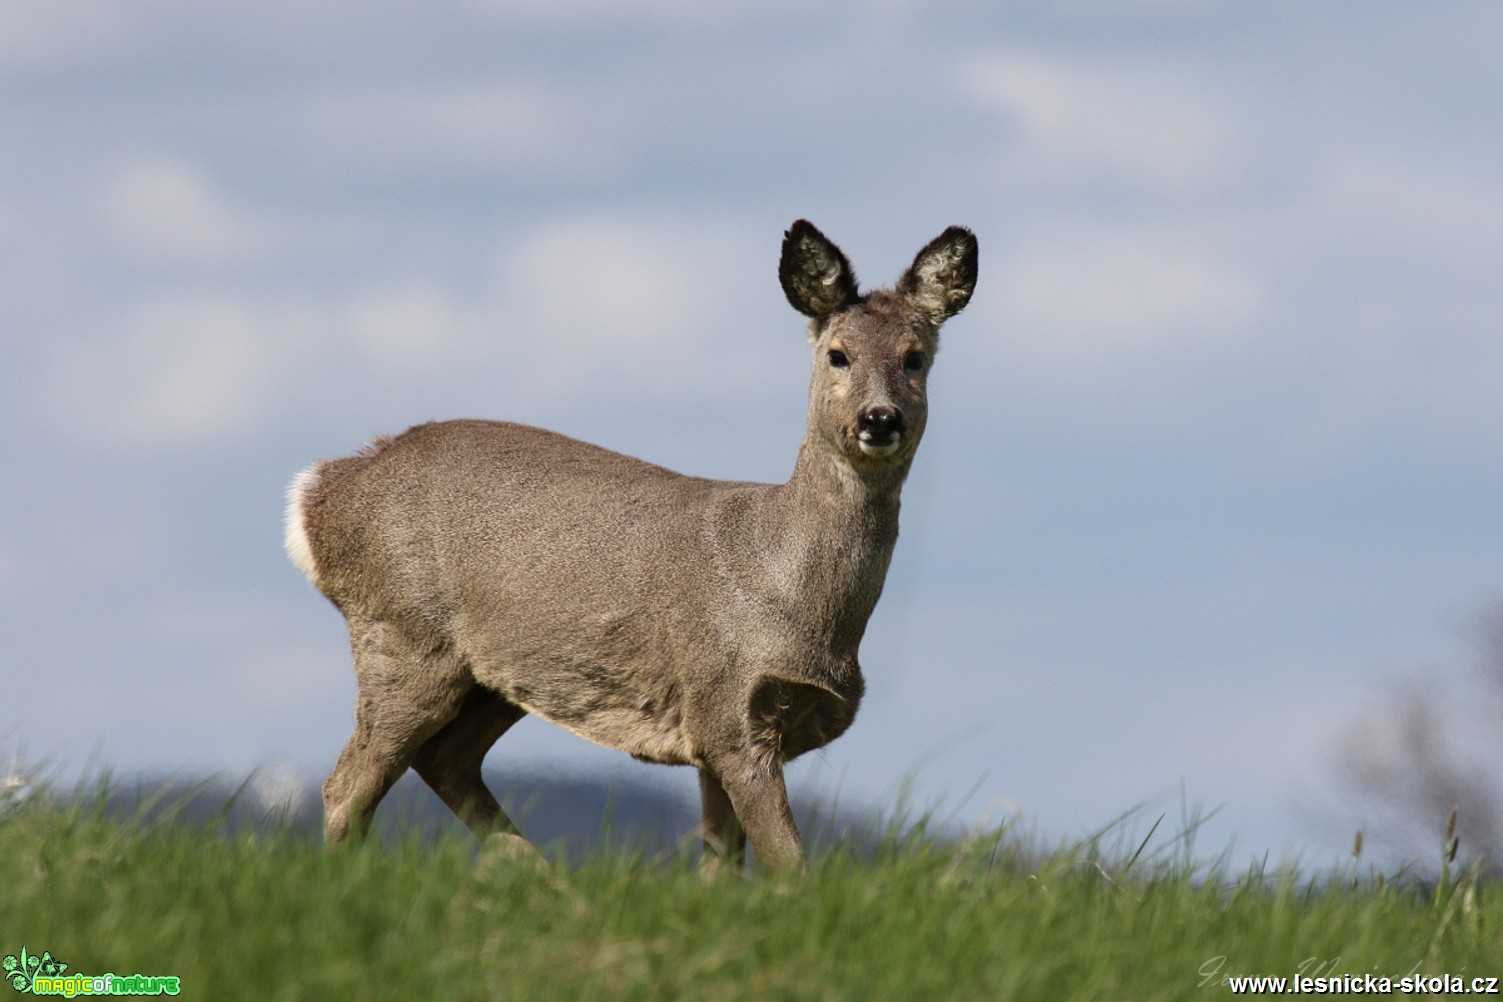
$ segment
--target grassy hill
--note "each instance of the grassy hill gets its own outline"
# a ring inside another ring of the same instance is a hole
[[[511,862],[462,835],[413,833],[330,853],[293,827],[191,823],[172,810],[132,819],[107,808],[108,795],[63,803],[40,794],[0,815],[0,957],[43,957],[67,965],[66,974],[162,975],[180,977],[181,998],[235,999],[1192,999],[1233,994],[1228,978],[1244,976],[1490,976],[1503,974],[1503,897],[1496,883],[1446,869],[1427,881],[1359,872],[1311,876],[1259,869],[1236,873],[1188,859],[1188,840],[1123,838],[1122,828],[1078,845],[1040,852],[1002,831],[958,841],[928,837],[914,828],[863,854],[826,848],[803,880],[728,877],[704,883],[684,856],[656,857],[614,844],[549,868]]]

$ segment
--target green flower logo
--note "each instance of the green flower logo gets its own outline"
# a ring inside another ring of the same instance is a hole
[[[6,955],[0,963],[4,979],[8,980],[14,990],[24,993],[30,991],[35,978],[61,976],[66,970],[68,965],[51,957],[50,952],[44,952],[41,956],[29,955],[24,945],[19,955]]]

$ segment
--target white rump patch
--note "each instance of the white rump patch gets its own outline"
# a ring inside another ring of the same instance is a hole
[[[318,582],[314,557],[307,537],[303,514],[303,501],[306,493],[317,481],[320,464],[316,463],[298,474],[288,488],[285,515],[285,548],[293,564],[317,587]]]

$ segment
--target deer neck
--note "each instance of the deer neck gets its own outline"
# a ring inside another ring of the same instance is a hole
[[[833,646],[854,651],[880,594],[898,532],[899,496],[907,465],[871,471],[855,469],[836,449],[807,439],[800,449],[792,478],[773,493],[758,534],[765,561],[783,601],[803,612]]]
[[[801,515],[794,523],[808,541],[838,537],[843,544],[885,545],[889,551],[896,537],[901,489],[909,468],[909,462],[880,467],[860,468],[854,466],[838,448],[810,436],[801,445],[793,473],[785,487],[787,498]]]

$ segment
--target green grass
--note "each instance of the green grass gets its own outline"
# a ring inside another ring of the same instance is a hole
[[[1425,883],[1349,873],[1313,880],[1288,871],[1231,873],[1188,860],[1189,839],[1144,849],[1119,826],[1102,839],[1046,853],[1027,850],[1002,833],[950,846],[915,836],[896,838],[872,860],[826,853],[803,880],[723,878],[707,885],[685,864],[663,865],[617,852],[547,871],[488,858],[471,841],[407,842],[328,852],[306,837],[275,831],[233,835],[167,820],[142,823],[111,818],[95,805],[60,806],[40,797],[0,816],[0,955],[48,952],[75,973],[180,975],[183,998],[235,999],[1180,999],[1230,996],[1216,975],[1288,975],[1310,960],[1309,974],[1503,974],[1503,900],[1499,886],[1463,872]]]

